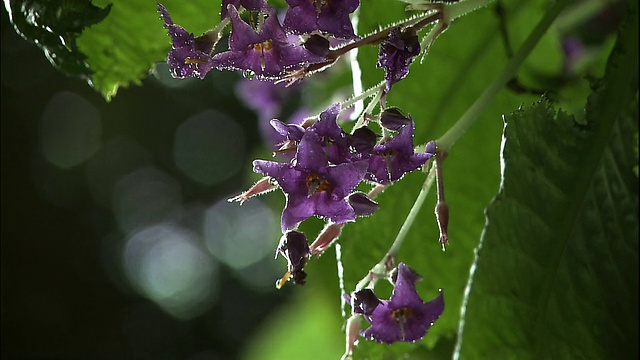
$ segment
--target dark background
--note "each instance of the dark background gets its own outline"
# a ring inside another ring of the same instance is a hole
[[[267,290],[253,288],[238,281],[227,267],[221,266],[219,293],[216,303],[203,314],[189,320],[179,320],[167,314],[133,290],[112,260],[114,249],[104,249],[105,238],[118,236],[112,210],[95,203],[85,180],[85,164],[66,169],[57,168],[43,161],[39,146],[38,123],[47,104],[59,91],[68,91],[81,96],[99,110],[102,120],[102,136],[104,140],[125,136],[141,145],[153,155],[154,165],[177,179],[182,187],[183,201],[211,202],[246,185],[251,153],[262,144],[256,128],[256,116],[239,103],[232,89],[236,74],[224,74],[201,82],[196,81],[183,88],[168,88],[152,78],[145,79],[143,85],[124,88],[108,103],[82,80],[67,77],[54,69],[37,46],[21,38],[14,30],[3,6],[1,51],[2,79],[1,105],[2,137],[2,235],[1,239],[2,299],[2,359],[229,359],[238,357],[240,349],[268,313],[285,304],[291,293],[290,287],[276,292],[270,280]],[[186,116],[213,107],[238,120],[245,130],[245,168],[224,182],[205,187],[192,181],[179,172],[173,164],[170,147],[176,128]]]

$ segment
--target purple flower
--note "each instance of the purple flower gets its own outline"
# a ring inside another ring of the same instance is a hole
[[[366,176],[367,180],[382,184],[387,184],[399,180],[406,173],[417,169],[435,154],[435,142],[428,143],[424,153],[414,153],[413,142],[413,137],[414,123],[412,119],[409,124],[403,126],[393,138],[384,144],[376,145],[373,150],[373,155],[369,160],[369,168]]]
[[[167,60],[172,76],[176,78],[196,77],[203,79],[210,70],[218,67],[218,62],[209,55],[215,41],[205,34],[205,35],[195,38],[193,34],[188,32],[181,26],[174,24],[166,9],[162,4],[158,3],[158,11],[165,23],[164,27],[168,29],[168,33],[172,40],[172,48],[168,55]]]
[[[303,269],[310,257],[310,249],[306,237],[303,233],[296,231],[288,231],[282,236],[277,250],[276,255],[281,254],[285,257],[288,263],[288,269],[287,273],[277,284],[278,288],[282,287],[283,283],[291,277],[292,277],[295,284],[304,285],[306,280],[306,274]]]
[[[372,326],[362,332],[363,337],[390,344],[397,341],[414,342],[423,338],[428,330],[444,311],[444,302],[442,292],[435,298],[428,302],[424,303],[416,292],[415,283],[421,278],[404,263],[399,263],[397,270],[397,278],[391,298],[383,301],[372,309],[374,302],[369,296],[365,297],[366,301],[362,302],[361,311]]]
[[[567,37],[561,40],[561,44],[562,50],[565,56],[564,58],[563,71],[565,73],[570,73],[574,71],[575,67],[584,56],[586,52],[585,46],[579,38],[575,37]]]
[[[339,38],[355,38],[353,27],[350,20],[349,14],[355,11],[359,5],[359,0],[286,0],[289,6],[284,21],[284,26],[287,31],[296,34],[310,34],[315,31],[323,31]]]
[[[232,26],[232,32],[229,38],[229,50],[215,55],[213,59],[219,62],[221,68],[233,70],[249,70],[262,77],[273,78],[283,75],[284,71],[292,67],[323,61],[322,57],[312,54],[303,47],[289,42],[286,34],[279,23],[274,9],[269,7],[262,10],[267,16],[262,26],[257,32],[248,24],[241,19],[236,8],[230,4],[228,8]]]
[[[414,57],[420,53],[420,46],[418,36],[413,32],[401,32],[398,27],[391,30],[388,38],[381,43],[377,64],[377,67],[385,69],[386,91],[389,91],[392,85],[407,76],[409,71],[409,67]]]
[[[327,218],[335,223],[342,223],[356,220],[356,214],[353,208],[346,199],[360,182],[363,178],[367,168],[367,161],[362,161],[333,165],[329,164],[322,146],[320,137],[313,131],[306,131],[299,144],[294,165],[286,163],[258,160],[253,161],[254,171],[271,177],[276,180],[286,196],[286,203],[282,216],[282,231],[284,232],[295,227],[302,221],[314,215]]]
[[[249,11],[260,11],[268,6],[266,0],[223,0],[221,10],[221,19],[226,19],[229,15],[228,10],[228,5],[233,5],[237,10],[241,6]]]
[[[324,111],[320,113],[319,120],[310,127],[309,130],[315,132],[320,138],[326,153],[329,161],[334,164],[344,163],[349,161],[349,147],[348,136],[338,124],[337,121],[341,106],[337,103],[332,105]]]

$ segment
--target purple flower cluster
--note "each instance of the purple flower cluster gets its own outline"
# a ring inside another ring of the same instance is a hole
[[[410,118],[407,124],[399,128],[397,134],[389,140],[383,143],[376,144],[377,136],[366,127],[352,135],[345,133],[337,122],[340,109],[340,104],[334,104],[320,114],[319,120],[306,128],[293,124],[286,124],[272,119],[272,126],[288,140],[282,145],[295,150],[295,157],[289,162],[254,160],[254,171],[274,179],[286,195],[286,203],[282,215],[281,225],[283,233],[296,227],[299,223],[312,216],[317,216],[338,224],[355,221],[357,215],[370,215],[376,205],[362,193],[354,192],[355,188],[363,181],[385,184],[398,180],[406,173],[417,169],[434,155],[435,146],[428,146],[425,153],[414,153],[413,138],[414,123]]]
[[[253,160],[253,171],[264,176],[248,190],[229,200],[243,202],[250,198],[280,188],[286,200],[281,219],[282,236],[275,254],[287,260],[287,272],[275,283],[279,289],[288,281],[303,285],[308,280],[304,268],[312,256],[320,254],[337,239],[346,223],[356,221],[357,217],[373,215],[380,207],[372,198],[385,187],[401,179],[405,174],[419,169],[436,154],[435,141],[427,143],[424,151],[415,151],[413,140],[415,125],[411,115],[404,115],[398,108],[386,108],[386,95],[393,85],[408,75],[409,66],[421,50],[416,32],[426,25],[406,23],[363,38],[357,37],[349,17],[360,5],[360,0],[285,0],[288,6],[281,21],[267,0],[222,0],[220,25],[200,36],[195,36],[173,21],[165,7],[158,3],[158,10],[173,44],[166,59],[171,73],[176,78],[196,77],[202,79],[213,69],[239,71],[266,82],[245,81],[239,88],[239,94],[259,115],[265,136],[275,139],[276,155],[284,155],[280,161]],[[368,274],[374,279],[357,287],[371,286],[345,296],[352,307],[354,321],[348,331],[354,345],[358,336],[360,318],[364,317],[371,326],[360,333],[365,338],[383,343],[412,342],[422,339],[444,310],[443,292],[429,302],[423,302],[414,287],[420,276],[402,262],[396,267],[395,252],[384,261],[384,274],[377,270]],[[379,85],[360,95],[359,99],[374,95],[371,105],[380,100],[381,114],[371,114],[375,106],[368,106],[351,133],[346,133],[337,121],[342,110],[340,103],[332,104],[317,117],[283,122],[275,118],[281,114],[283,100],[295,81],[333,65],[341,55],[364,44],[380,44],[377,66],[384,69],[386,86]],[[326,226],[310,246],[304,233],[297,230],[300,223],[313,216],[326,220]],[[392,271],[393,295],[387,300],[379,299],[372,288],[376,280]],[[438,222],[445,235],[448,211],[442,194]],[[216,46],[229,24],[228,49],[223,51],[216,51]],[[375,185],[368,195],[358,190],[362,183]],[[380,135],[367,126],[376,122],[382,130]]]
[[[415,284],[422,278],[405,264],[401,262],[397,268],[397,274],[392,295],[389,300],[379,300],[372,290],[364,289],[354,293],[350,300],[354,314],[362,314],[371,326],[361,333],[365,338],[388,344],[399,341],[414,342],[423,338],[428,330],[444,311],[444,301],[442,291],[435,299],[424,303],[416,291]]]
[[[203,79],[211,69],[248,71],[262,79],[278,79],[307,65],[324,62],[328,51],[329,38],[351,39],[355,36],[349,16],[359,5],[359,0],[287,0],[290,6],[284,17],[284,26],[279,22],[275,9],[269,6],[265,0],[222,0],[221,16],[223,20],[228,18],[232,28],[228,44],[229,50],[213,54],[221,29],[196,37],[178,25],[174,24],[167,10],[162,4],[158,4],[158,10],[172,39],[172,48],[167,59],[172,75],[177,78],[196,77]],[[245,22],[241,17],[240,9],[252,12],[251,20],[257,17],[258,21]],[[286,34],[305,35],[310,36],[310,44],[303,43],[298,39]]]

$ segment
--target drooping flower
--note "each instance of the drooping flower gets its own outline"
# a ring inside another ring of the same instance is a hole
[[[217,38],[217,34],[207,34],[197,37],[187,31],[181,26],[174,24],[169,14],[166,9],[162,4],[158,3],[158,10],[164,22],[172,41],[172,48],[169,53],[167,59],[171,74],[175,78],[197,77],[203,79],[210,70],[218,67],[218,62],[209,55]]]
[[[294,164],[259,160],[253,162],[255,172],[274,178],[286,196],[286,204],[282,214],[282,231],[284,232],[295,227],[302,221],[315,215],[328,219],[338,224],[355,220],[356,214],[353,208],[346,199],[363,179],[368,165],[366,161],[359,161],[334,165],[330,165],[323,149],[320,137],[313,131],[306,131],[299,144]]]
[[[325,59],[311,53],[302,46],[289,42],[286,34],[279,23],[274,9],[269,7],[263,9],[262,11],[267,17],[258,31],[241,19],[236,8],[231,3],[227,8],[232,26],[232,30],[229,40],[229,50],[215,55],[213,59],[219,62],[221,68],[232,70],[249,70],[261,77],[276,78],[284,74],[285,70],[305,65],[311,63],[320,62]]]
[[[399,180],[406,173],[416,170],[435,154],[435,142],[428,143],[424,153],[414,153],[413,140],[414,123],[412,119],[410,123],[402,127],[396,135],[384,144],[376,145],[372,151],[373,155],[369,160],[369,167],[366,179],[381,184],[387,184]]]
[[[410,65],[414,57],[420,53],[421,48],[417,34],[409,31],[401,32],[399,28],[395,28],[391,30],[387,39],[381,43],[377,64],[377,67],[385,69],[386,91],[390,90],[391,86],[408,75]]]
[[[374,302],[370,295],[366,296],[361,304],[361,311],[372,326],[361,333],[365,338],[388,344],[399,341],[414,342],[423,338],[427,333],[429,329],[444,311],[444,303],[442,291],[434,299],[426,303],[418,296],[415,284],[421,277],[404,263],[400,263],[397,268],[397,277],[392,295],[389,300],[382,300],[379,305],[373,306]]]
[[[285,257],[288,263],[288,270],[285,276],[275,285],[279,288],[291,277],[295,284],[304,285],[306,281],[306,274],[303,269],[310,257],[310,249],[306,237],[303,233],[296,231],[288,231],[282,236],[277,250],[276,255],[281,254]]]
[[[339,38],[354,38],[355,36],[349,14],[355,11],[359,5],[359,0],[286,0],[289,6],[284,21],[284,26],[287,31],[296,34],[310,34],[316,31],[322,31]]]

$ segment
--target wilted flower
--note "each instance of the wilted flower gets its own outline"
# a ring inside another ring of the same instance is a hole
[[[276,255],[281,254],[285,257],[288,263],[288,272],[280,279],[276,285],[279,289],[289,278],[293,278],[294,283],[301,285],[304,285],[306,281],[306,274],[303,269],[310,257],[310,249],[306,237],[303,233],[296,231],[289,231],[283,235],[277,249]]]
[[[378,59],[377,67],[385,69],[386,90],[389,91],[392,85],[407,76],[409,71],[409,67],[414,57],[418,55],[421,49],[418,37],[414,32],[407,31],[402,33],[398,27],[391,30],[387,39],[381,43]]]

